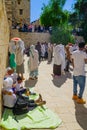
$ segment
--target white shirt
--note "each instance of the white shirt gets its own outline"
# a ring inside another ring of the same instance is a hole
[[[9,89],[8,91],[13,93],[12,95],[6,95],[8,94],[4,95],[3,96],[4,106],[6,106],[10,108],[11,108],[15,105],[17,98],[16,96],[13,92],[12,89]]]
[[[19,91],[25,89],[25,86],[24,88],[23,83],[16,83],[16,91]]]
[[[15,71],[12,75],[11,73],[12,80],[13,78],[13,83],[16,83],[18,75]]]
[[[87,54],[85,52],[78,50],[76,52],[75,50],[72,54],[72,58],[74,61],[74,66],[73,75],[76,76],[82,75],[85,76],[85,61],[83,60],[87,59]]]

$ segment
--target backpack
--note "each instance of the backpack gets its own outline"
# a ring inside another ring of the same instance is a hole
[[[29,101],[29,97],[25,97],[21,95],[19,96],[18,96],[17,100],[13,108],[13,114],[15,115],[19,115],[27,113],[29,110],[29,106],[28,105]]]

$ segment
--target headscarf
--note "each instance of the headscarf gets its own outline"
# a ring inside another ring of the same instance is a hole
[[[60,53],[61,51],[62,59],[63,59],[62,62],[62,71],[64,71],[65,67],[65,49],[63,44],[58,45],[60,46],[61,50]]]
[[[7,67],[6,70],[7,73],[9,70],[12,70],[11,67]]]
[[[60,53],[61,49],[62,48],[58,45],[56,46],[55,47],[55,52],[53,52],[57,55]]]
[[[11,89],[13,84],[13,82],[12,78],[8,77],[5,79],[4,79],[3,83],[3,87],[6,89]]]
[[[35,51],[35,47],[36,46],[32,45],[30,47],[30,54],[33,58],[34,56],[34,54],[36,50]]]
[[[24,43],[21,39],[21,41],[18,41],[18,43],[21,49],[24,51],[25,47],[24,48]]]
[[[54,64],[59,65],[63,64],[62,63],[61,48],[58,44],[56,47],[55,45],[54,52]]]
[[[14,41],[10,41],[9,46],[9,52],[11,53],[15,53],[16,45],[15,47],[15,42]]]
[[[31,45],[30,47],[30,51],[29,64],[28,63],[29,67],[29,70],[32,71],[36,70],[38,67],[39,60],[38,51],[36,50],[34,45]]]
[[[24,51],[25,47],[24,46],[24,42],[22,40],[16,41],[16,43],[15,45],[15,41],[13,41],[11,40],[9,44],[9,52],[11,53],[15,53],[16,51],[16,49],[21,48],[22,51]]]
[[[3,94],[3,105],[8,107],[11,108],[13,107],[16,102],[17,98],[12,89],[13,82],[12,78],[8,77],[9,78],[4,79],[3,84],[3,90],[6,90],[7,92],[11,92],[11,95],[7,94]]]
[[[23,63],[24,57],[23,53],[24,49],[22,40],[20,41],[16,44],[15,56],[16,54],[16,63],[17,65],[21,65]]]

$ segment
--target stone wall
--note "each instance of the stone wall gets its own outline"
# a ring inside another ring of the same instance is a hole
[[[5,4],[7,16],[9,25],[9,28],[11,28],[12,24],[12,0],[5,0]]]
[[[7,58],[8,50],[9,36],[9,32],[7,19],[5,7],[5,1],[4,0],[0,0],[0,119],[1,121],[2,109],[2,93],[1,92],[3,83],[3,79],[5,72]]]
[[[22,22],[26,23],[25,22],[29,24],[30,20],[30,0],[12,0],[12,20],[15,22],[20,23],[24,23]]]
[[[25,45],[25,46],[33,44],[35,44],[39,41],[42,42],[46,42],[44,41],[49,42],[50,42],[50,34],[48,33],[36,33],[22,32],[18,32],[18,30],[14,30],[16,29],[12,30],[11,34],[11,38],[15,37],[19,37],[24,41]]]

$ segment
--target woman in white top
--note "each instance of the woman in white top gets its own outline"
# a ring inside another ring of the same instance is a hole
[[[13,108],[16,102],[17,98],[12,89],[13,82],[12,78],[8,77],[5,79],[4,78],[3,85],[3,91],[2,89],[3,97],[3,103],[4,107]]]

